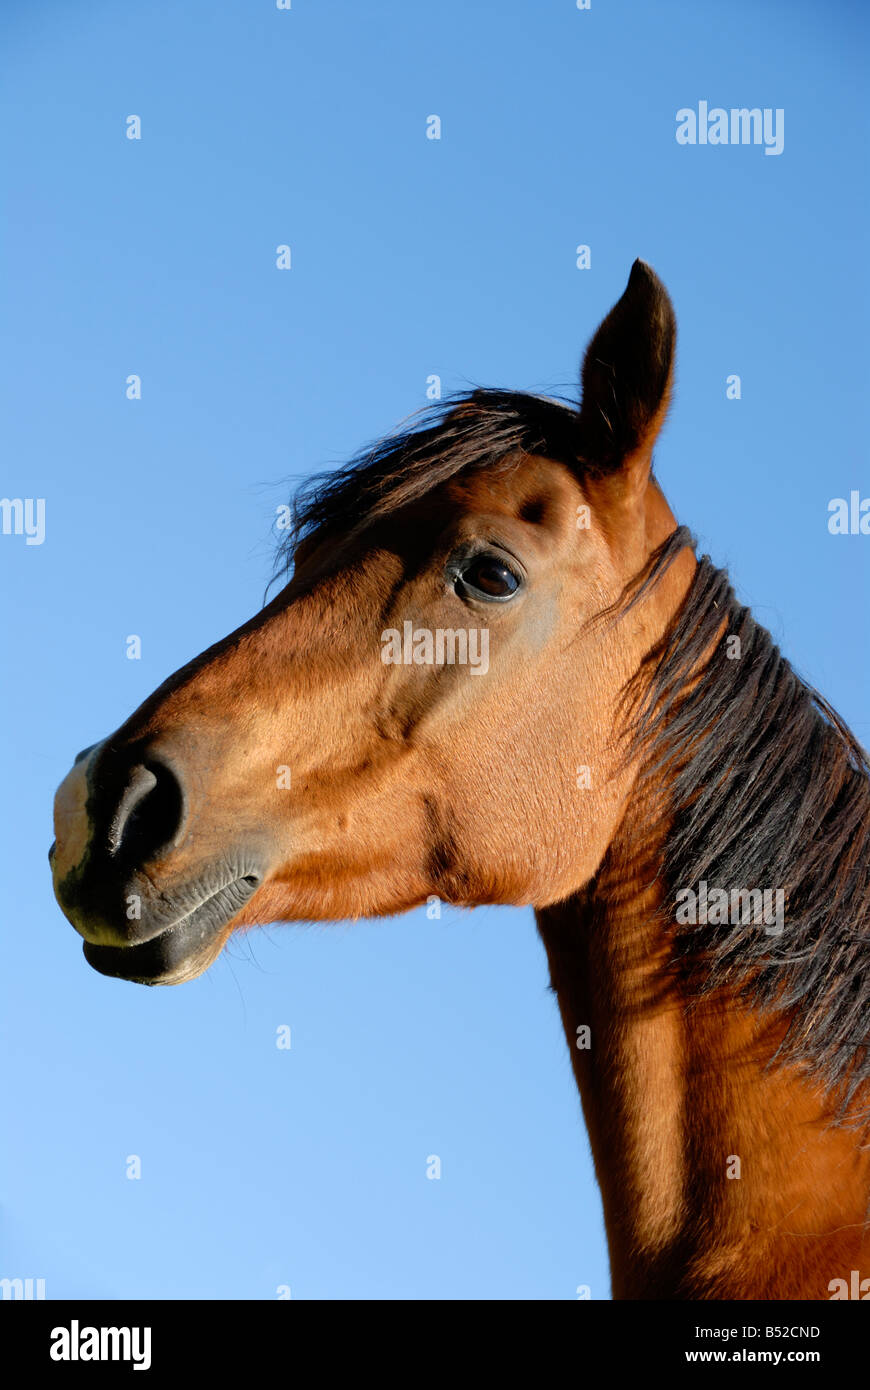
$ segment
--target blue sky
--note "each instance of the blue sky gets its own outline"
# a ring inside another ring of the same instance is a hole
[[[295,1298],[575,1298],[578,1284],[610,1296],[603,1223],[569,1059],[530,910],[501,909],[325,927],[268,927],[233,945],[205,977],[177,989],[147,990],[96,975],[53,900],[47,862],[53,793],[77,751],[114,729],[171,671],[257,610],[272,566],[274,509],[306,473],[338,462],[424,403],[426,379],[570,392],[585,343],[642,255],[669,287],[679,320],[678,390],[656,463],[669,499],[801,670],[868,742],[866,615],[870,537],[829,535],[828,501],[870,488],[866,459],[868,358],[866,9],[857,3],[602,3],[578,12],[573,0],[294,2],[288,13],[265,0],[63,4],[6,0],[3,31],[2,495],[47,499],[44,544],[0,534],[5,675],[0,733],[9,811],[2,840],[6,1081],[0,1199],[0,1276],[45,1277],[48,1297],[272,1298],[286,1284]],[[678,146],[675,113],[699,103],[784,109],[785,148]],[[725,400],[728,374],[742,376],[742,400]],[[292,270],[275,269],[276,246],[292,246]],[[142,636],[142,660],[126,659],[125,637]],[[125,399],[128,374],[141,375],[142,400]],[[442,1157],[442,1180],[426,1180],[427,1155]],[[428,115],[442,117],[442,140],[425,139]],[[127,115],[141,116],[142,140],[125,138]],[[291,1051],[275,1048],[279,1025],[292,1027]],[[591,246],[591,269],[574,266],[579,243]],[[129,1154],[141,1156],[141,1180],[125,1177]]]

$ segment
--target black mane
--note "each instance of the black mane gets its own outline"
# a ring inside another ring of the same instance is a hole
[[[292,570],[295,553],[301,541],[314,535],[346,538],[359,534],[384,515],[423,496],[457,473],[496,468],[512,455],[538,453],[576,467],[581,450],[577,405],[522,392],[480,388],[469,393],[457,394],[417,413],[411,428],[390,435],[361,451],[347,465],[315,475],[298,490],[291,505],[291,523],[280,545],[276,565],[276,579]]]
[[[734,595],[727,573],[701,557],[688,596],[661,642],[649,652],[626,692],[634,705],[633,750],[643,755],[643,779],[662,779],[669,789],[670,828],[665,841],[664,874],[676,959],[701,993],[730,984],[764,1009],[791,1014],[777,1057],[802,1064],[840,1097],[840,1116],[870,1077],[870,770],[866,754],[831,706],[796,674],[770,637]],[[677,925],[674,904],[679,888],[696,888],[701,880],[729,889],[780,888],[785,892],[784,931],[774,937],[755,924]],[[623,612],[693,538],[682,526],[659,549]]]

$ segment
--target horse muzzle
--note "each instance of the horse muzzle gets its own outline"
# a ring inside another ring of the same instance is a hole
[[[55,842],[49,852],[55,895],[65,916],[84,939],[84,958],[100,973],[140,983],[175,984],[196,977],[217,957],[235,918],[264,880],[261,856],[249,848],[223,848],[218,856],[203,858],[191,829],[186,783],[177,763],[153,748],[133,747],[116,756],[101,743],[81,754],[55,796]]]

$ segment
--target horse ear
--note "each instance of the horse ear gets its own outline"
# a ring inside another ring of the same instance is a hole
[[[653,445],[667,414],[672,378],[677,323],[668,293],[650,266],[638,259],[634,262],[625,291],[598,328],[587,349],[582,367],[582,398],[579,423],[583,461],[604,473],[627,469],[646,480],[650,465]]]

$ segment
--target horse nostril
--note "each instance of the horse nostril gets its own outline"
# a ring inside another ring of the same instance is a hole
[[[130,858],[139,864],[144,863],[176,836],[183,819],[183,793],[177,777],[165,764],[151,760],[130,768],[126,785],[109,824],[107,836],[109,852],[113,857],[123,850],[125,858]]]

